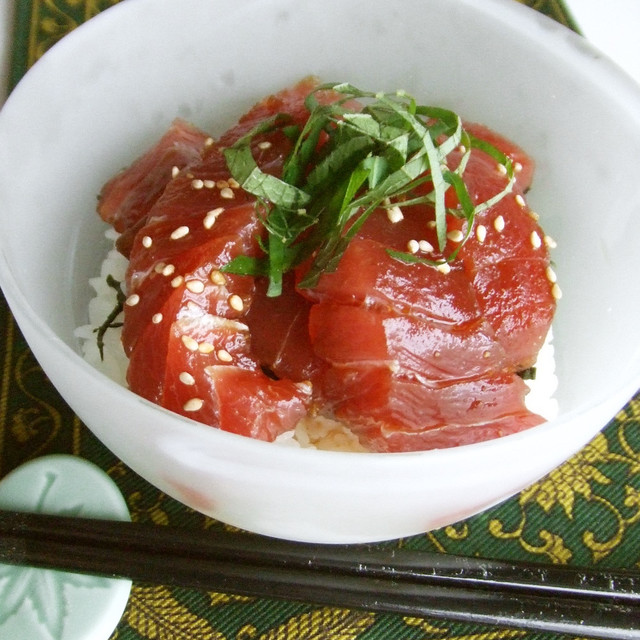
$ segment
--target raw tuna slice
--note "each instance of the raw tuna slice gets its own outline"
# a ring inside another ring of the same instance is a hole
[[[275,380],[263,371],[269,365],[278,368],[279,362],[264,363],[257,359],[252,349],[252,334],[243,320],[255,300],[256,284],[252,277],[222,273],[221,268],[237,255],[256,255],[259,251],[259,237],[262,232],[252,198],[231,178],[222,154],[222,147],[233,142],[258,122],[281,111],[289,112],[293,121],[303,122],[304,100],[311,87],[310,80],[266,100],[256,107],[216,143],[209,143],[199,159],[172,176],[153,205],[133,228],[136,234],[132,243],[126,284],[127,294],[123,342],[130,359],[127,378],[131,389],[142,396],[178,413],[225,430],[262,439],[273,439],[281,432],[291,429],[308,409],[311,387],[301,379],[299,383],[286,379]],[[280,132],[265,134],[254,154],[262,169],[277,173],[292,143]]]
[[[525,407],[526,386],[517,372],[532,365],[550,326],[555,307],[546,238],[524,198],[533,176],[533,163],[521,149],[480,125],[468,125],[472,134],[491,143],[511,158],[516,175],[510,194],[478,214],[470,236],[453,188],[447,192],[447,242],[439,249],[432,205],[396,203],[402,215],[389,216],[384,208],[375,211],[357,233],[333,272],[322,274],[314,288],[300,288],[306,264],[285,275],[283,295],[269,299],[264,278],[224,272],[225,265],[237,256],[261,257],[265,235],[260,206],[230,175],[223,151],[264,120],[281,113],[289,124],[303,125],[308,115],[303,101],[316,84],[310,78],[259,103],[216,141],[178,121],[154,149],[104,188],[100,213],[123,233],[120,248],[130,256],[123,342],[130,359],[128,377],[131,390],[177,413],[230,432],[270,441],[314,416],[343,421],[371,451],[405,451],[462,445],[514,433],[543,421]],[[506,168],[490,154],[474,148],[463,173],[472,201],[479,203],[501,191],[509,179]],[[293,143],[282,130],[269,130],[252,140],[253,156],[263,172],[279,176]],[[450,169],[457,167],[466,152],[461,147],[446,159]],[[425,258],[423,263],[400,259],[389,250]],[[145,180],[152,182],[142,198],[138,191]],[[455,252],[452,264],[441,262]],[[192,142],[176,144],[175,136]],[[320,101],[336,99],[328,92]]]
[[[175,321],[171,327],[165,377],[159,404],[175,412],[208,424],[213,424],[224,430],[264,440],[272,440],[284,431],[290,430],[307,411],[310,387],[286,380],[274,381],[263,374],[250,352],[250,337],[248,327],[239,322],[206,314]]]
[[[349,425],[368,449],[380,452],[399,452],[451,447],[478,442],[514,433],[541,423],[543,419],[527,410],[523,404],[527,389],[521,378],[513,374],[498,374],[464,381],[441,384],[426,384],[422,381],[400,377],[391,369],[383,367],[346,368],[333,368],[324,380],[324,394],[334,400],[333,411],[335,416]]]
[[[249,305],[254,289],[253,278],[221,273],[220,268],[236,255],[256,253],[258,247],[255,239],[259,226],[252,206],[243,205],[221,215],[215,228],[207,229],[202,223],[202,218],[189,227],[173,221],[163,221],[144,227],[152,243],[149,248],[133,253],[129,268],[128,290],[130,294],[125,309],[125,323],[123,331],[123,342],[126,352],[130,354],[145,331],[150,327],[159,335],[178,314],[183,307],[195,305],[204,312],[231,318],[241,317],[245,305]],[[188,229],[183,237],[171,239],[176,229]]]
[[[516,182],[514,186],[514,192],[525,193],[531,188],[533,180],[535,164],[532,158],[522,149],[510,140],[481,124],[467,122],[464,127],[469,133],[482,140],[489,143],[506,155],[513,164],[516,176]],[[495,176],[499,179],[503,178],[501,168],[496,166],[495,160],[486,154],[476,153],[473,164],[468,169],[470,173],[465,172],[465,181],[475,193],[476,199],[483,200],[492,195],[489,189],[495,189],[496,183],[486,179],[491,176]]]
[[[475,273],[473,283],[480,309],[495,332],[497,338],[507,355],[509,365],[512,370],[521,371],[533,366],[549,332],[555,308],[555,301],[552,294],[548,274],[549,265],[546,260],[534,259],[526,260],[522,259],[512,260],[506,259],[494,265],[484,267]]]
[[[211,397],[219,408],[215,424],[223,430],[268,441],[272,441],[281,434],[294,428],[299,420],[308,414],[311,398],[311,386],[305,383],[295,383],[287,379],[273,380],[258,371],[249,371],[235,367],[218,367],[207,368],[207,374],[211,382]]]
[[[491,329],[483,319],[463,324],[450,325],[423,320],[409,315],[377,311],[360,306],[321,303],[314,306],[310,315],[309,332],[315,353],[333,366],[342,367],[358,364],[376,366],[383,364],[406,376],[421,378],[429,381],[462,380],[504,370],[504,351],[496,340]]]
[[[209,138],[207,134],[181,119],[176,119],[162,138],[130,167],[116,175],[103,186],[99,198],[98,213],[105,221],[110,223],[126,240],[120,239],[120,248],[126,247],[124,252],[127,256],[133,236],[132,230],[144,221],[149,211],[161,195],[176,169],[180,169],[199,160]]]
[[[348,247],[335,272],[322,274],[316,288],[301,293],[315,303],[310,312],[310,335],[314,351],[328,366],[315,390],[337,418],[346,421],[366,445],[380,451],[398,451],[459,445],[505,435],[538,424],[543,419],[527,410],[524,401],[527,389],[517,372],[532,365],[550,327],[555,307],[548,270],[549,258],[543,234],[523,195],[531,180],[533,164],[518,148],[482,127],[473,127],[475,135],[482,135],[511,157],[517,172],[513,192],[476,217],[474,232],[463,246],[459,246],[467,231],[465,219],[448,216],[448,239],[443,251],[439,251],[433,212],[428,205],[401,206],[402,217],[392,222],[384,209],[374,212]],[[493,157],[474,149],[464,174],[473,200],[482,201],[503,189],[509,179]],[[412,264],[391,257],[388,250],[417,251],[410,244],[418,245],[417,255],[436,263],[457,249],[458,256],[451,266],[441,270],[430,264]],[[456,206],[455,196],[448,204]]]
[[[275,297],[266,297],[267,279],[260,278],[256,280],[255,296],[244,320],[250,328],[253,354],[270,374],[278,378],[285,378],[300,382],[316,378],[322,365],[321,361],[313,351],[309,335],[309,315],[312,304],[297,292],[292,274],[288,274],[284,279],[282,295]]]
[[[480,318],[480,313],[468,275],[464,270],[453,268],[447,275],[427,264],[415,264],[408,268],[406,264],[391,257],[382,241],[365,238],[356,238],[349,245],[342,258],[336,271],[323,274],[316,287],[311,290],[305,289],[300,292],[315,303],[324,301],[393,311],[449,324],[470,322]],[[402,248],[406,249],[406,233]]]

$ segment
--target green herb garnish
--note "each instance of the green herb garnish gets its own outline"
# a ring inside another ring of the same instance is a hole
[[[104,337],[108,329],[122,327],[123,322],[115,322],[116,319],[123,310],[126,297],[121,287],[121,283],[108,273],[106,280],[106,284],[116,292],[116,304],[101,326],[93,330],[96,335],[96,340],[100,355],[101,360],[104,360]]]
[[[535,366],[516,372],[523,380],[532,380],[532,381],[536,379],[537,372],[537,368]]]
[[[320,85],[305,99],[310,115],[304,127],[296,129],[286,116],[278,115],[256,127],[224,152],[230,173],[245,190],[256,197],[267,236],[261,244],[265,257],[240,256],[226,265],[223,270],[237,274],[269,277],[268,296],[281,294],[283,275],[308,259],[311,265],[299,286],[313,287],[322,272],[334,270],[349,243],[373,211],[381,207],[406,206],[428,203],[433,207],[439,250],[443,253],[447,239],[447,214],[467,221],[465,237],[456,250],[443,259],[450,263],[471,233],[476,213],[494,204],[511,191],[515,179],[511,160],[494,147],[465,131],[459,116],[451,110],[417,104],[414,98],[404,92],[374,94],[345,83]],[[506,168],[508,179],[506,187],[486,202],[474,205],[463,178],[472,147],[487,152]],[[280,129],[294,140],[293,149],[284,164],[282,178],[265,174],[253,158],[252,145],[256,137]],[[408,253],[388,251],[394,258],[411,262],[439,263]],[[328,90],[339,94],[339,100],[328,105],[319,103],[316,93]],[[454,188],[460,206],[453,209],[445,207],[445,192]],[[447,156],[460,147],[465,150],[457,166],[451,169],[447,164]],[[428,193],[415,194],[418,186]],[[361,107],[352,109],[353,101],[357,101]]]

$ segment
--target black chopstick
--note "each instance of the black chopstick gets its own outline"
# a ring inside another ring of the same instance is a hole
[[[293,543],[250,534],[233,534],[224,532],[0,511],[0,562],[117,577],[127,577],[137,581],[228,592],[243,595],[285,599],[317,604],[440,618],[602,638],[640,638],[640,574],[627,571],[598,571],[588,568],[515,563],[399,549],[394,545],[321,545]]]

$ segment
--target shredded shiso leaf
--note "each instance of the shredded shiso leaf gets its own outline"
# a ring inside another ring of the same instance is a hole
[[[260,124],[224,151],[228,168],[241,187],[256,197],[261,220],[267,233],[262,245],[264,257],[238,256],[224,267],[225,271],[243,275],[264,276],[269,278],[268,296],[277,296],[281,293],[283,275],[308,260],[311,266],[298,286],[313,288],[322,272],[335,270],[348,244],[375,209],[429,203],[434,211],[439,250],[443,252],[446,244],[447,214],[467,221],[464,239],[443,261],[451,262],[472,231],[476,214],[494,204],[512,190],[515,176],[511,160],[492,145],[466,131],[459,115],[447,109],[418,104],[413,97],[401,90],[391,94],[362,91],[349,83],[320,85],[305,99],[310,115],[304,127],[294,126],[288,116],[280,114]],[[504,189],[484,202],[474,204],[464,181],[464,172],[472,148],[483,150],[505,167],[508,180]],[[279,129],[293,140],[293,148],[286,160],[281,178],[262,172],[254,159],[252,145],[257,137]],[[391,257],[408,262],[440,263],[414,254],[388,250]],[[320,91],[332,91],[340,96],[338,100],[325,105],[316,98]],[[454,189],[459,205],[453,209],[445,206],[445,192]],[[456,149],[464,150],[456,168],[448,167],[447,158]],[[415,195],[416,188],[424,185],[421,194]]]
[[[126,297],[122,290],[121,283],[114,278],[110,273],[106,278],[106,284],[116,292],[116,304],[103,323],[93,331],[96,335],[96,341],[99,351],[101,360],[104,360],[104,337],[108,329],[117,328],[121,328],[123,323],[114,321],[123,310]]]

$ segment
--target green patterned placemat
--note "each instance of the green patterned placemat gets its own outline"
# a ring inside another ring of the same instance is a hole
[[[640,394],[624,408],[606,429],[570,461],[511,500],[459,524],[396,542],[402,547],[468,555],[555,563],[640,568]],[[134,583],[128,607],[111,640],[331,640],[481,640],[517,638],[528,640],[558,640],[558,635],[504,629],[496,627],[365,612]],[[29,350],[2,298],[0,300],[0,478],[27,460],[49,453],[71,453],[90,460],[108,472],[123,492],[134,520],[199,528],[229,528],[192,511],[150,486],[110,453],[77,418],[51,386]],[[10,82],[14,85],[30,65],[62,36],[118,0],[16,0],[15,35]],[[572,28],[577,27],[560,1],[530,0],[525,3]]]

